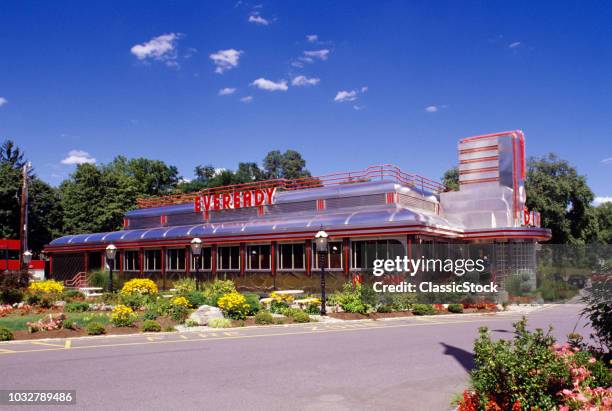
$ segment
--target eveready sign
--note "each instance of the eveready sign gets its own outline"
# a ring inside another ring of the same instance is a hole
[[[197,197],[194,203],[195,212],[207,212],[211,210],[233,209],[258,206],[274,204],[274,197],[276,188],[269,188],[265,189],[258,189],[247,191],[238,191],[230,193],[215,194]]]

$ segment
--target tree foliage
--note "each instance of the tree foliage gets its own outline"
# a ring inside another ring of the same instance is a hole
[[[455,191],[459,190],[459,171],[458,167],[454,167],[447,170],[444,174],[442,179],[442,183],[447,187],[448,191]]]
[[[24,154],[11,140],[6,140],[0,147],[0,238],[10,238],[17,239],[19,235],[20,209],[22,178],[22,167],[26,162]],[[49,242],[62,232],[62,211],[58,191],[41,180],[30,170],[29,179],[29,220],[28,231],[29,247],[36,252],[40,251],[43,245]]]

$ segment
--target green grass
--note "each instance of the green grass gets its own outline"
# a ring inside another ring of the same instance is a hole
[[[0,318],[0,326],[8,329],[12,331],[21,330],[28,330],[26,323],[37,321],[49,314],[37,314],[35,315],[28,315],[24,316],[18,315],[10,315],[6,317]],[[80,327],[86,327],[90,322],[95,321],[104,324],[109,323],[109,316],[105,314],[86,312],[81,313],[67,313],[67,318],[73,320]]]

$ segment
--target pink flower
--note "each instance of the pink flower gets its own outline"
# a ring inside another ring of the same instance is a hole
[[[596,363],[596,359],[593,357],[592,357],[587,361],[591,364],[592,364]]]

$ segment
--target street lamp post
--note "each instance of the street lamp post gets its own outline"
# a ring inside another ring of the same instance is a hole
[[[328,235],[323,229],[322,225],[320,229],[315,236],[315,240],[317,252],[319,256],[319,262],[321,270],[321,304],[320,315],[325,317],[326,313],[326,309],[325,270],[325,257],[328,252]]]
[[[28,250],[29,251],[25,251],[23,254],[22,260],[26,271],[30,270],[29,269],[29,265],[32,259],[32,253]]]
[[[195,258],[195,277],[198,291],[201,287],[199,275],[199,269],[200,257],[202,249],[202,243],[201,239],[196,237],[197,238],[193,238],[190,244],[192,254]]]
[[[113,274],[114,262],[116,254],[117,248],[112,244],[111,244],[106,247],[106,257],[107,263],[109,267],[109,292],[113,293]]]

